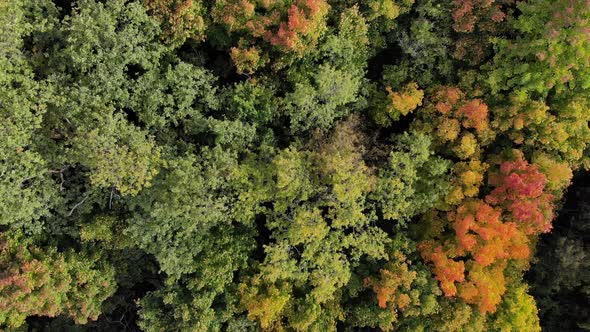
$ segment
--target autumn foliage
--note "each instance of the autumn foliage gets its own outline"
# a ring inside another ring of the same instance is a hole
[[[206,23],[204,18],[205,14],[204,5],[201,0],[144,0],[145,5],[151,12],[161,23],[164,31],[163,38],[167,43],[177,44],[181,44],[187,39],[191,39],[201,41],[205,38]]]
[[[479,98],[469,99],[462,90],[456,87],[442,86],[435,89],[431,94],[425,107],[419,111],[419,119],[414,125],[418,131],[432,132],[437,139],[438,146],[445,152],[462,159],[478,159],[482,147],[490,143],[496,135],[490,127],[489,111],[488,106]]]
[[[95,320],[101,312],[101,302],[114,293],[114,271],[108,267],[101,268],[95,257],[77,254],[73,252],[59,253],[52,249],[46,250],[29,244],[24,246],[17,241],[22,241],[22,234],[13,239],[5,234],[0,234],[0,325],[15,327],[21,326],[27,316],[37,315],[55,317],[61,314],[65,314],[79,323],[85,323],[89,320]]]
[[[289,6],[276,1],[228,0],[219,0],[215,2],[213,12],[214,20],[225,25],[229,31],[236,31],[243,32],[254,38],[260,38],[286,52],[302,53],[307,49],[315,44],[325,26],[325,17],[330,6],[323,0],[298,0]],[[260,10],[266,14],[259,14]]]
[[[420,248],[424,259],[431,262],[434,266],[433,272],[441,283],[441,287],[447,296],[457,295],[469,303],[478,305],[481,312],[493,312],[506,288],[503,280],[508,260],[526,260],[531,256],[530,236],[550,231],[553,217],[554,196],[548,192],[546,176],[540,172],[537,166],[526,161],[519,152],[515,151],[511,160],[502,161],[499,166],[488,173],[488,183],[492,190],[483,200],[474,199],[466,200],[454,210],[447,213],[448,227],[454,229],[454,234],[438,239],[444,243],[436,245],[437,241],[425,241]],[[465,274],[459,272],[459,266],[464,267]]]
[[[427,261],[433,263],[433,272],[436,278],[440,283],[441,288],[446,296],[453,296],[457,294],[456,282],[463,282],[465,279],[465,265],[463,261],[457,261],[450,258],[448,256],[447,250],[444,249],[442,245],[438,245],[434,242],[423,242],[419,247],[423,258]]]
[[[510,220],[519,223],[526,234],[540,233],[550,231],[553,217],[553,203],[554,197],[546,191],[547,177],[541,173],[536,165],[531,165],[525,160],[518,158],[518,159],[504,162],[499,166],[499,170],[490,174],[489,179],[489,184],[494,187],[490,194],[486,198],[486,202],[493,205],[502,207]]]
[[[587,204],[571,205],[562,199],[582,200],[583,192],[567,189],[590,168],[590,0],[13,0],[0,2],[0,331],[140,330],[145,331],[319,331],[536,332],[563,324],[571,330],[588,327],[590,282],[587,243]]]
[[[517,0],[452,0],[452,9],[453,29],[459,34],[459,38],[456,43],[453,55],[454,58],[465,61],[471,64],[480,64],[489,53],[489,45],[493,37],[503,32],[506,28],[506,19]]]
[[[412,282],[416,277],[416,272],[410,271],[408,269],[408,265],[403,260],[403,256],[401,261],[394,261],[388,266],[380,270],[380,275],[379,279],[374,279],[369,277],[364,280],[364,286],[372,288],[377,297],[379,307],[386,308],[389,304],[393,307],[403,310],[410,302],[410,298],[406,293],[410,291]]]

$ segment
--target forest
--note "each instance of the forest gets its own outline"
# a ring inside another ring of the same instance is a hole
[[[500,332],[590,331],[590,0],[0,0],[0,331],[144,331],[148,332],[249,331],[327,331]]]

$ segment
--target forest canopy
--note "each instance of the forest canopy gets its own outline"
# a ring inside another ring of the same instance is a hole
[[[476,331],[521,332],[590,330],[590,199],[587,173],[590,166],[590,1],[579,0],[0,0],[0,321],[0,330],[13,331]]]

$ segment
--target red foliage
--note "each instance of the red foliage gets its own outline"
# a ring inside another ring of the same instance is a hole
[[[501,164],[498,172],[490,174],[488,183],[496,188],[486,197],[486,202],[493,205],[500,206],[506,210],[513,221],[520,223],[527,234],[535,234],[550,231],[554,207],[553,203],[554,197],[545,191],[547,180],[544,174],[540,172],[536,165],[532,165],[522,158],[512,161],[506,161]]]
[[[499,1],[491,0],[453,0],[454,11],[452,15],[454,22],[454,29],[458,32],[473,32],[479,20],[488,20],[497,23],[501,22],[505,19],[506,15],[501,9],[501,5],[497,3]],[[489,28],[484,25],[484,30],[489,30]]]
[[[455,44],[455,51],[453,55],[456,59],[460,59],[474,64],[478,64],[485,59],[485,55],[491,51],[490,38],[497,35],[503,31],[505,18],[507,17],[507,8],[511,8],[516,2],[516,0],[452,0],[453,8],[452,15],[454,23],[453,27],[455,31],[460,33],[459,37]]]
[[[480,133],[488,129],[488,109],[487,105],[483,103],[481,99],[473,99],[462,106],[458,109],[457,114],[465,117],[461,124],[466,128],[474,128],[479,133]]]
[[[288,17],[287,22],[281,22],[278,29],[275,33],[268,31],[265,32],[264,37],[267,40],[273,45],[281,47],[288,50],[292,50],[296,49],[298,43],[301,35],[306,35],[312,33],[312,30],[317,28],[317,16],[323,16],[323,12],[327,6],[324,0],[302,0],[291,6],[288,11]]]

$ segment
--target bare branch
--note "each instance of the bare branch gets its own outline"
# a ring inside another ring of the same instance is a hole
[[[80,202],[76,204],[66,216],[68,217],[72,215],[75,209],[77,208],[87,200],[89,196],[89,194],[87,194],[86,197],[83,198]]]

